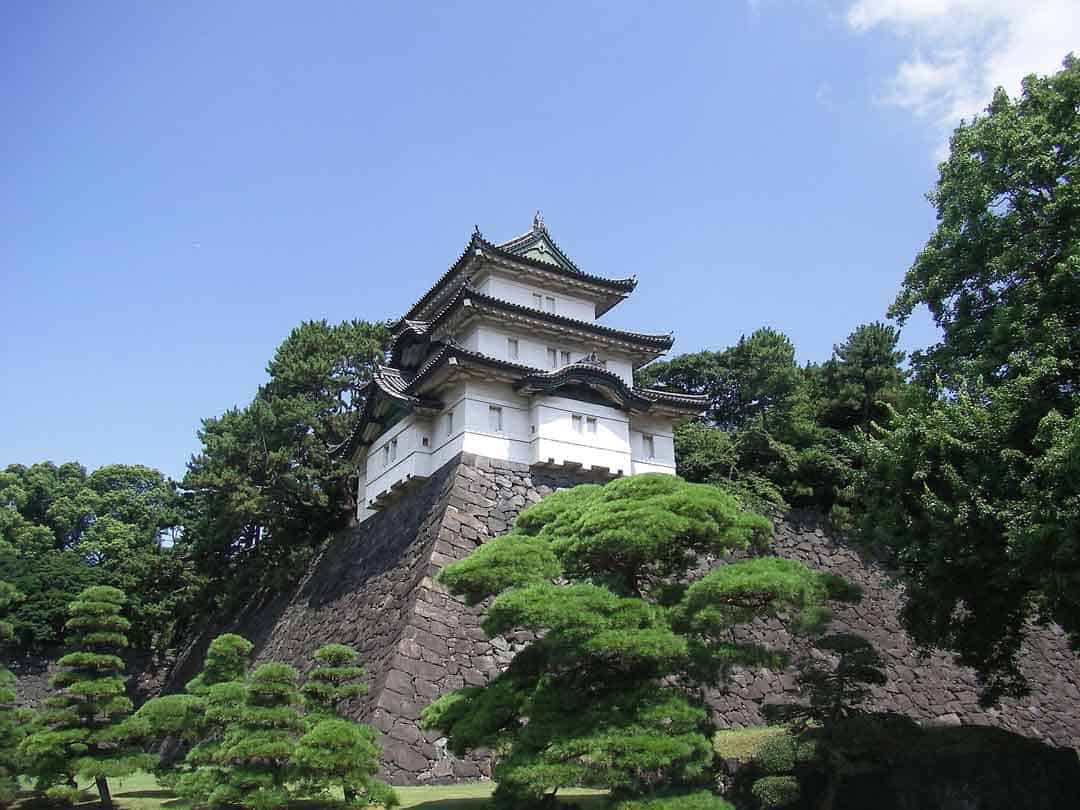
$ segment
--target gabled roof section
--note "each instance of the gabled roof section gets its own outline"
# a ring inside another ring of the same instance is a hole
[[[401,364],[400,346],[407,338],[429,336],[436,328],[464,306],[470,305],[478,312],[491,312],[509,315],[534,322],[540,321],[562,329],[568,329],[633,346],[647,356],[640,360],[642,364],[670,349],[674,341],[672,334],[654,334],[631,332],[604,325],[594,321],[586,321],[511,302],[482,293],[466,281],[430,321],[402,321],[393,336],[391,353],[395,363]]]
[[[555,242],[548,232],[541,213],[537,210],[531,229],[527,232],[512,239],[497,245],[499,249],[514,255],[557,266],[570,271],[584,275],[581,270]]]
[[[515,263],[559,276],[578,285],[585,285],[597,291],[602,301],[598,306],[597,315],[602,314],[632,292],[637,286],[637,278],[612,279],[583,272],[558,246],[548,233],[539,215],[529,232],[499,245],[485,239],[477,227],[457,260],[449,268],[421,297],[400,320],[390,326],[393,332],[399,331],[408,321],[430,318],[432,306],[438,306],[443,298],[472,273],[485,256],[502,263]]]

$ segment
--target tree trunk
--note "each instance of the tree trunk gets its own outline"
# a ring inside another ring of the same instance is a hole
[[[344,799],[347,803],[352,804],[356,802],[357,797],[357,793],[356,789],[346,784],[343,788]]]
[[[111,810],[113,804],[109,787],[106,777],[97,777],[95,780],[99,794],[101,807]]]

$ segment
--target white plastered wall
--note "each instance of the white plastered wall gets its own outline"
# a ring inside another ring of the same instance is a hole
[[[535,293],[545,298],[542,308],[546,310],[548,306],[546,298],[550,297],[555,299],[555,314],[587,321],[596,321],[596,304],[584,298],[575,297],[562,292],[550,291],[539,285],[525,284],[507,275],[499,273],[486,274],[477,286],[480,291],[490,296],[524,306],[536,308]]]

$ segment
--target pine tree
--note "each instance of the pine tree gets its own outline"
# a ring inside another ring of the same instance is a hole
[[[360,682],[365,670],[356,663],[360,655],[350,647],[338,643],[321,647],[314,655],[316,663],[301,690],[308,709],[308,732],[300,739],[295,756],[307,792],[325,800],[330,796],[332,788],[341,788],[346,803],[362,807],[374,804],[393,807],[399,803],[394,791],[376,778],[379,768],[378,732],[373,727],[358,723],[343,715],[345,702],[368,692],[366,684]]]
[[[222,741],[215,755],[215,762],[222,770],[222,781],[209,796],[209,807],[216,808],[240,806],[254,810],[268,810],[285,805],[293,795],[289,784],[297,773],[294,763],[294,753],[299,739],[304,730],[304,721],[298,710],[299,696],[296,670],[287,664],[272,662],[259,666],[244,683],[244,702],[235,721],[226,727]]]
[[[320,647],[314,654],[315,666],[309,673],[301,690],[309,715],[320,716],[342,716],[343,703],[367,693],[369,687],[361,681],[365,676],[365,669],[357,664],[360,654],[350,647],[340,644],[330,644]]]
[[[494,772],[499,806],[520,808],[543,804],[562,786],[608,788],[615,798],[646,796],[673,790],[688,797],[713,782],[712,724],[701,697],[701,687],[720,682],[733,666],[779,663],[776,652],[735,642],[732,629],[758,617],[791,612],[806,626],[820,624],[831,581],[797,562],[767,557],[726,564],[695,578],[690,576],[704,556],[719,557],[761,541],[769,526],[765,518],[743,512],[732,496],[712,486],[688,483],[666,475],[639,475],[598,486],[586,485],[556,493],[521,513],[512,532],[491,541],[443,571],[439,580],[472,605],[493,597],[482,626],[489,636],[529,630],[535,637],[487,687],[461,689],[443,696],[423,712],[424,726],[444,731],[454,754],[481,747],[499,753]]]
[[[107,586],[94,586],[83,591],[70,607],[71,617],[65,626],[72,651],[57,662],[61,670],[51,682],[60,692],[45,701],[46,708],[41,717],[42,728],[25,739],[20,747],[32,764],[31,769],[40,787],[46,787],[50,795],[71,800],[77,795],[75,776],[94,779],[103,808],[113,807],[107,778],[126,776],[153,761],[126,742],[121,724],[131,711],[132,703],[125,693],[124,663],[117,653],[127,647],[126,631],[131,624],[120,614],[126,598],[121,590]]]
[[[172,787],[180,796],[197,804],[205,804],[214,790],[223,781],[223,772],[215,763],[225,728],[239,718],[245,695],[243,678],[253,647],[252,643],[236,634],[225,634],[215,638],[209,645],[201,674],[186,684],[186,693],[156,697],[143,704],[126,725],[129,737],[145,745],[160,746],[170,740],[189,747],[181,762],[160,762],[157,770],[159,781]]]

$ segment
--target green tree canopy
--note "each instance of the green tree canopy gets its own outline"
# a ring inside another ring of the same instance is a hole
[[[5,542],[0,550],[0,578],[10,581],[24,596],[10,614],[17,643],[22,647],[59,643],[70,604],[82,590],[95,584],[119,588],[129,595],[129,611],[133,617],[129,638],[136,647],[166,646],[192,594],[194,583],[181,546],[176,545],[180,515],[175,486],[158,471],[139,465],[105,465],[88,475],[81,465],[41,463],[30,466],[10,465],[0,475],[0,536]]]
[[[182,484],[186,506],[186,539],[199,572],[209,581],[208,596],[241,599],[269,573],[290,574],[312,549],[349,519],[355,509],[354,472],[349,461],[330,452],[345,440],[363,403],[362,391],[375,364],[381,360],[386,334],[384,325],[352,320],[333,326],[320,321],[303,323],[280,345],[268,366],[269,379],[247,407],[204,420],[200,436],[203,448],[190,462]]]
[[[913,357],[917,376],[931,396],[927,405],[896,418],[887,430],[867,440],[861,450],[864,472],[854,487],[863,505],[861,523],[868,539],[892,550],[908,579],[907,625],[920,641],[958,650],[963,661],[981,668],[989,679],[988,695],[1024,688],[1015,663],[1026,620],[1057,620],[1080,643],[1080,428],[1080,189],[1080,61],[1069,57],[1062,71],[1050,77],[1028,76],[1018,99],[999,90],[984,115],[956,129],[932,199],[939,224],[910,270],[891,313],[902,321],[919,305],[927,305],[944,334],[941,342]]]
[[[520,514],[513,531],[480,547],[467,558],[444,569],[439,580],[472,604],[491,598],[482,628],[491,636],[526,630],[536,638],[514,657],[507,670],[483,688],[466,688],[443,696],[424,711],[424,725],[444,731],[454,752],[483,747],[499,752],[494,775],[499,784],[495,798],[505,806],[524,807],[563,786],[603,787],[623,796],[650,794],[667,785],[685,791],[708,782],[713,759],[710,722],[696,687],[719,681],[733,665],[777,661],[774,652],[733,642],[731,628],[758,616],[794,611],[809,623],[819,620],[829,585],[823,578],[798,563],[768,557],[725,565],[693,579],[689,575],[701,558],[749,548],[764,536],[770,526],[764,518],[741,511],[734,497],[716,488],[662,475],[638,475],[602,486],[585,485],[553,494]]]

